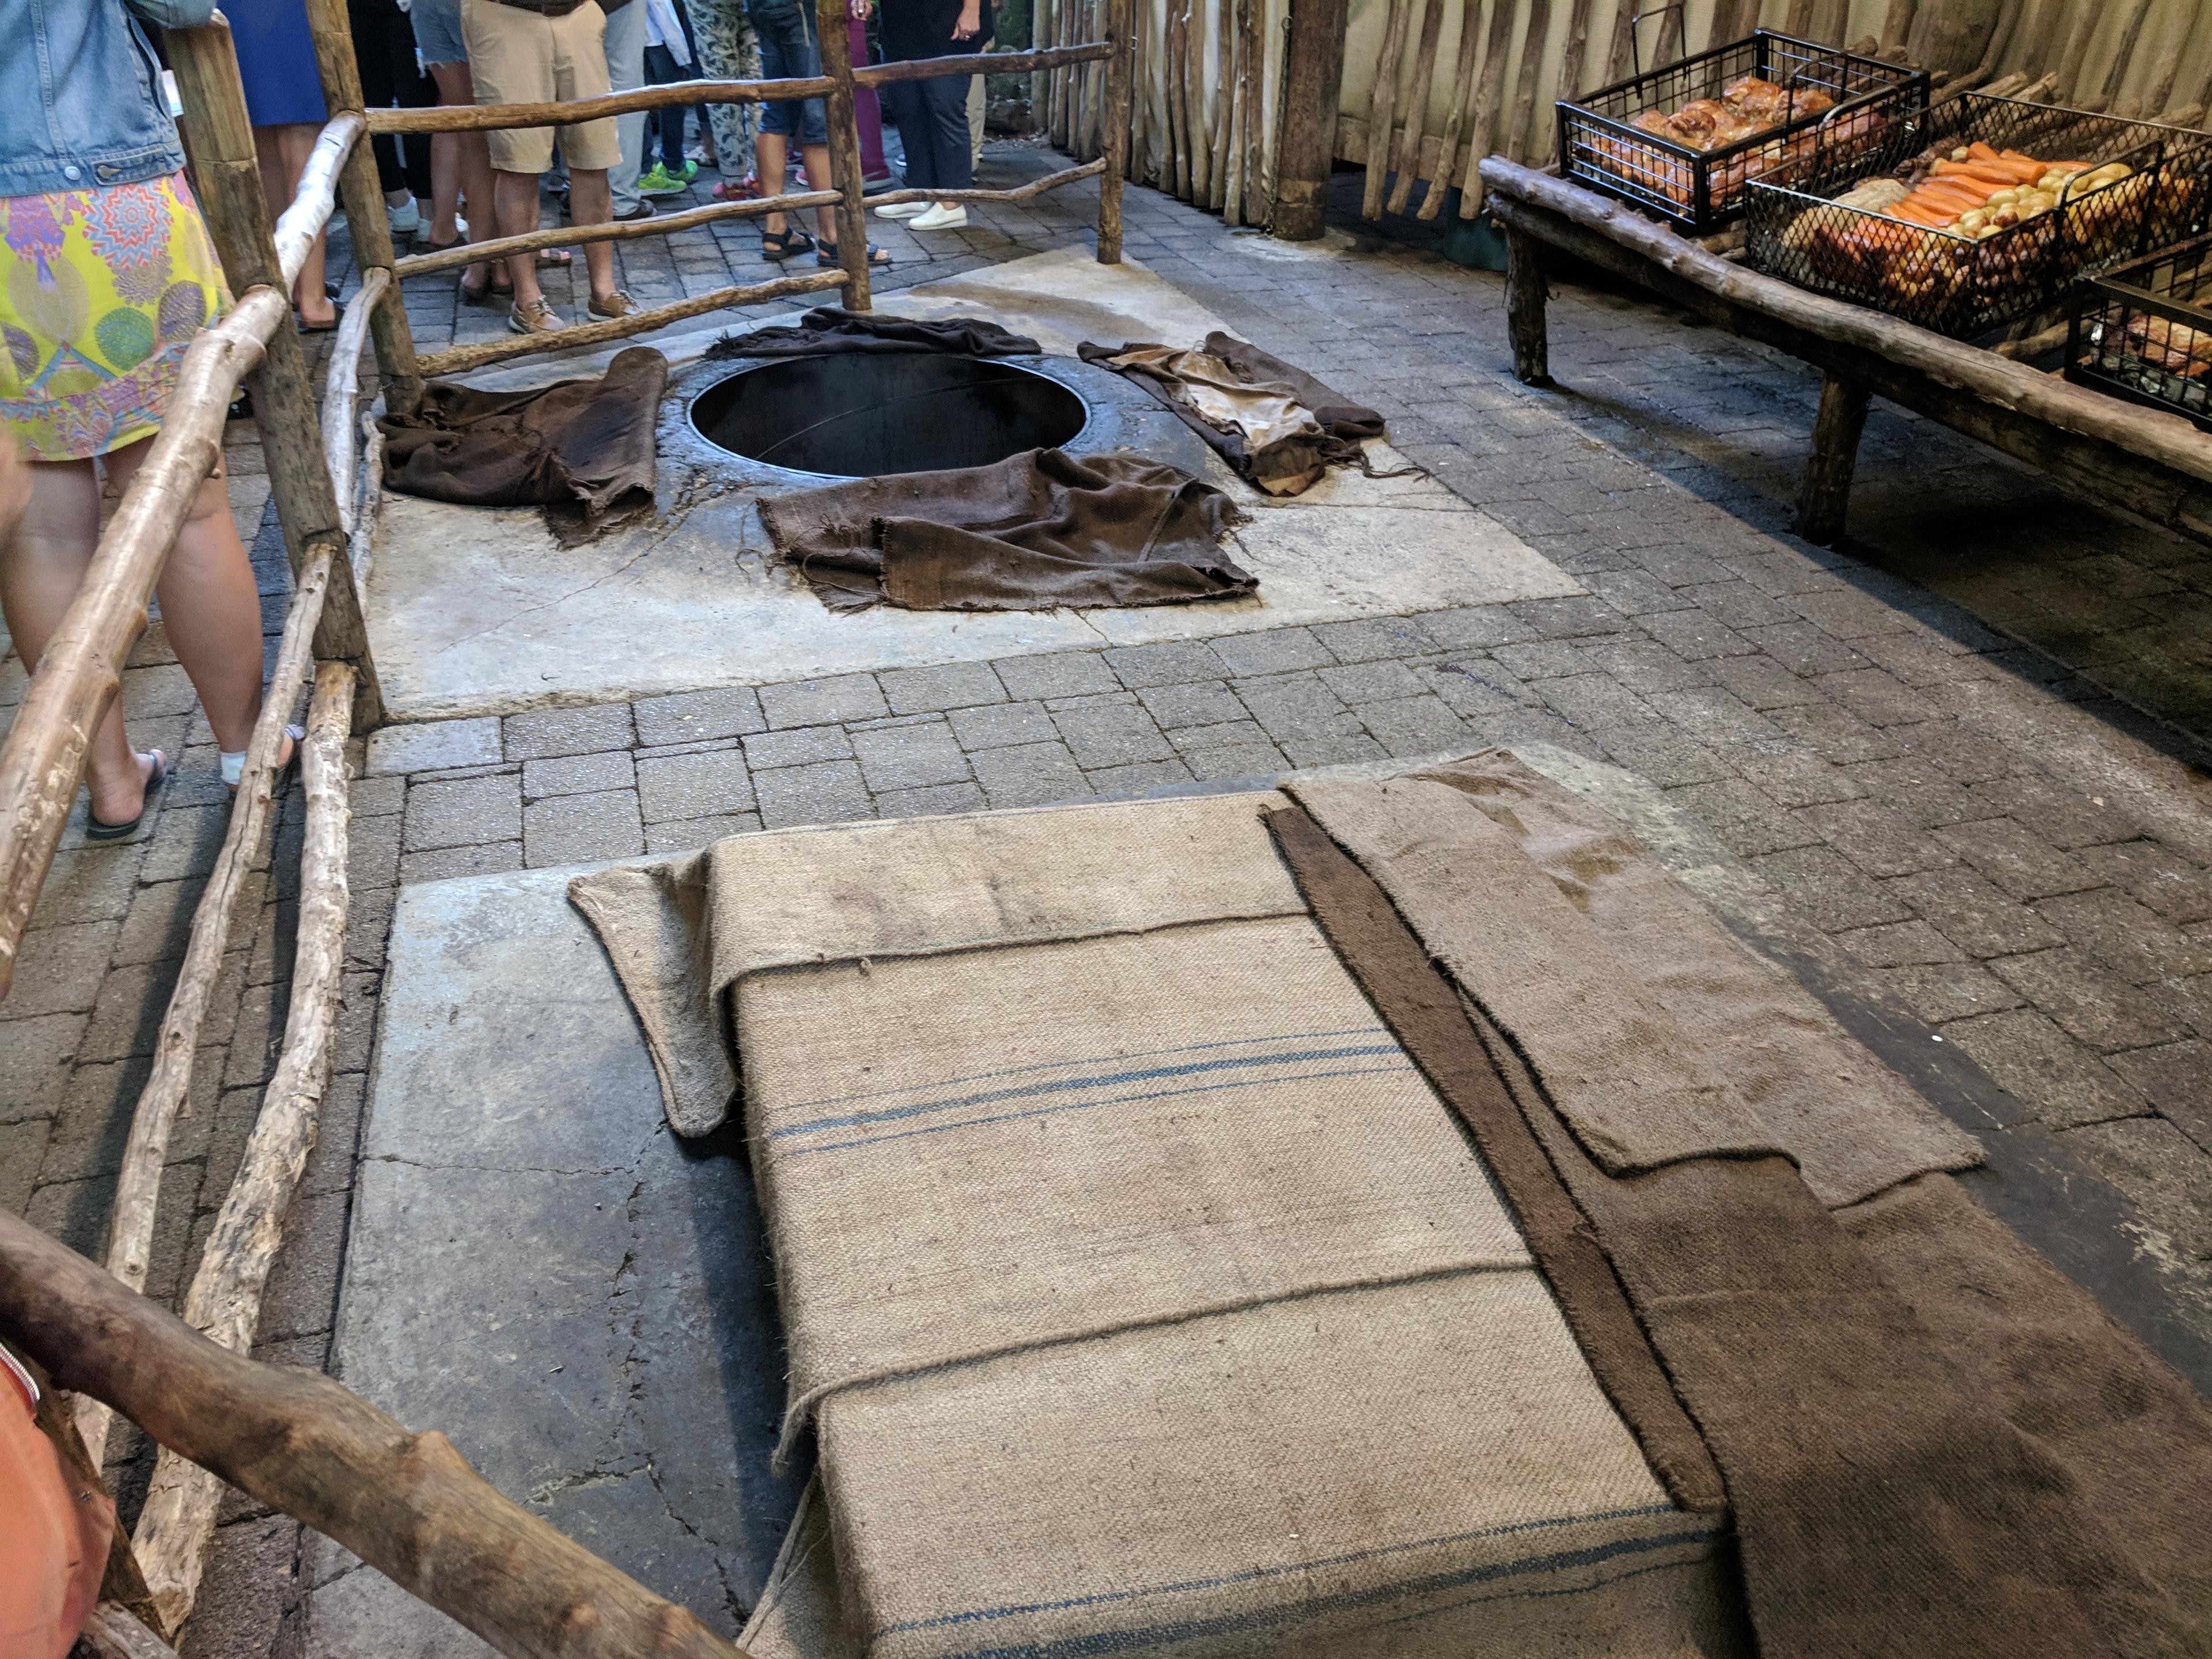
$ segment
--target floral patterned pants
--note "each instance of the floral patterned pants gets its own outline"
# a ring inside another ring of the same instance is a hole
[[[762,74],[757,41],[743,0],[687,0],[701,60],[700,71],[709,79],[756,79]],[[725,181],[738,182],[754,169],[754,138],[761,106],[717,102],[708,106],[720,172]]]

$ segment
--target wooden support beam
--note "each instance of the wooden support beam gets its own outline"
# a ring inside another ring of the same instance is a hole
[[[1480,210],[1481,193],[1480,178],[1480,159],[1490,152],[1498,125],[1498,112],[1504,97],[1516,10],[1515,0],[1492,0],[1491,19],[1476,102],[1470,120],[1470,142],[1464,173],[1461,177],[1461,217],[1472,219]],[[1621,0],[1624,16],[1632,9],[1632,0]]]
[[[240,787],[232,806],[223,842],[194,914],[185,953],[157,1038],[150,1073],[137,1102],[112,1200],[105,1257],[110,1273],[131,1291],[143,1288],[147,1278],[161,1188],[174,1121],[186,1098],[198,1041],[231,931],[232,914],[246,875],[258,858],[272,799],[273,780],[286,725],[313,660],[312,646],[331,572],[331,548],[319,543],[295,584],[264,706],[250,738]],[[104,1455],[109,1422],[106,1408],[95,1401],[81,1401],[79,1427],[95,1462]]]
[[[104,1602],[95,1607],[79,1638],[99,1659],[176,1659],[175,1650],[126,1608]]]
[[[1122,192],[1128,167],[1131,138],[1131,115],[1134,88],[1134,0],[1107,0],[1107,31],[1112,54],[1104,60],[1107,65],[1103,101],[1104,126],[1097,226],[1097,261],[1106,264],[1119,264],[1122,256]]]
[[[869,264],[866,209],[863,204],[863,165],[860,153],[847,0],[816,0],[823,70],[832,83],[824,98],[832,182],[841,197],[835,211],[846,306],[860,313],[872,309],[872,270]]]
[[[29,682],[0,750],[0,997],[11,981],[16,950],[75,799],[92,734],[117,692],[122,666],[147,621],[147,605],[192,498],[220,459],[225,414],[245,371],[258,360],[272,331],[289,324],[289,308],[281,294],[264,288],[244,295],[222,320],[196,337],[186,352],[161,432],[100,539],[76,595]]]
[[[1278,145],[1273,234],[1285,240],[1309,240],[1322,235],[1333,167],[1348,11],[1347,0],[1291,0],[1282,84],[1281,125]],[[1181,55],[1176,40],[1171,37],[1167,53],[1170,74],[1174,73]]]
[[[559,102],[383,108],[367,112],[372,134],[483,131],[546,126],[562,127],[625,113],[709,103],[750,104],[826,96],[832,83],[826,76],[768,80],[696,80],[661,84]]]
[[[233,1352],[249,1352],[257,1329],[262,1299],[301,1175],[316,1140],[320,1108],[332,1072],[348,903],[346,740],[351,730],[356,676],[352,665],[329,661],[318,669],[301,754],[307,817],[301,866],[301,895],[284,1043],[237,1174],[219,1212],[183,1306],[185,1322]],[[137,1552],[162,1632],[173,1638],[191,1613],[225,1489],[219,1476],[166,1449],[158,1457],[135,1538]]]
[[[564,329],[554,334],[515,337],[449,349],[422,360],[422,373],[434,377],[454,374],[516,357],[588,347],[647,332],[678,320],[717,310],[844,287],[849,274],[840,270],[819,271],[741,287],[729,288],[636,312],[631,315]]]
[[[1361,212],[1364,218],[1378,218],[1384,205],[1392,143],[1397,81],[1413,12],[1413,0],[1389,0],[1382,46],[1375,66],[1367,112],[1367,143],[1363,162],[1365,169]]]
[[[1551,0],[1526,0],[1526,20],[1522,55],[1511,113],[1501,141],[1510,153],[1524,161],[1530,159],[1530,127],[1534,111],[1539,70],[1550,22]],[[1680,11],[1667,14],[1672,22],[1676,54],[1680,56]]]
[[[664,236],[727,219],[753,216],[776,212],[797,212],[839,202],[842,194],[835,190],[788,193],[774,197],[712,204],[676,213],[633,222],[552,227],[518,235],[460,243],[447,249],[399,258],[393,269],[400,280],[549,247],[584,246],[589,243]]]
[[[997,189],[940,190],[934,188],[908,188],[871,193],[866,198],[870,207],[921,201],[1013,203],[1025,200],[1085,178],[1104,176],[1109,171],[1109,159],[1103,155],[1096,160],[1046,175],[1014,188]]]
[[[368,272],[353,305],[335,335],[326,368],[320,428],[325,468],[335,496],[341,528],[350,537],[356,526],[353,507],[356,463],[356,402],[358,397],[360,360],[372,312],[392,286],[390,273],[379,268]]]
[[[1443,0],[1425,0],[1422,25],[1414,54],[1413,68],[1407,91],[1408,97],[1393,166],[1395,176],[1385,204],[1386,211],[1395,215],[1405,211],[1416,177],[1431,98],[1444,9]]]
[[[492,1489],[438,1432],[413,1432],[330,1378],[303,1369],[264,1365],[222,1347],[11,1212],[0,1209],[0,1330],[66,1387],[119,1409],[163,1446],[325,1534],[514,1659],[744,1659],[741,1650]]]
[[[1453,80],[1443,128],[1436,144],[1436,163],[1427,165],[1427,145],[1423,143],[1413,167],[1431,181],[1416,216],[1417,220],[1433,221],[1439,217],[1455,175],[1455,165],[1480,66],[1484,37],[1480,0],[1468,0],[1462,15]],[[1589,0],[1578,0],[1586,23]],[[1493,3],[1504,4],[1507,0],[1493,0]]]
[[[1537,241],[1523,230],[1509,227],[1504,233],[1507,247],[1506,292],[1509,335],[1517,378],[1525,384],[1547,388],[1554,384],[1548,370],[1547,309],[1548,289]]]
[[[1807,540],[1823,546],[1832,544],[1844,533],[1849,494],[1869,401],[1866,389],[1833,372],[1826,374],[1813,432],[1812,448],[1802,487],[1794,530]]]

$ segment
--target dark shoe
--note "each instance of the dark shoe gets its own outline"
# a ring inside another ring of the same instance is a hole
[[[298,331],[305,336],[335,332],[343,321],[346,309],[343,304],[333,301],[333,317],[326,323],[311,323],[303,319],[295,318],[295,325]]]
[[[651,201],[641,198],[631,210],[614,213],[612,218],[614,222],[623,223],[637,222],[655,216],[655,210]]]
[[[788,227],[781,232],[763,232],[762,241],[763,258],[770,262],[779,263],[815,249],[817,245],[813,238],[794,227]]]
[[[88,810],[85,839],[88,842],[109,842],[126,840],[136,833],[141,826],[145,813],[167,781],[166,757],[160,749],[150,751],[154,765],[144,783],[140,811],[129,821],[120,823],[108,823]]]
[[[824,269],[839,268],[841,262],[837,243],[833,241],[819,245],[816,263]],[[893,263],[890,254],[871,243],[868,246],[868,264],[874,269],[888,269]]]

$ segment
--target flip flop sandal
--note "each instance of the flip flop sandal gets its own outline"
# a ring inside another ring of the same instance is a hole
[[[568,250],[562,248],[537,250],[535,259],[536,267],[542,269],[566,269],[573,264],[573,257]]]
[[[125,841],[136,833],[142,824],[146,811],[166,782],[167,775],[166,758],[161,749],[150,750],[155,764],[144,783],[140,811],[129,821],[120,823],[110,823],[92,814],[88,807],[85,839],[88,843]]]
[[[295,319],[295,328],[302,335],[313,335],[335,332],[343,323],[346,309],[345,305],[333,301],[333,317],[326,323],[312,323],[301,319]]]
[[[762,252],[764,260],[779,263],[815,249],[817,245],[813,238],[796,228],[787,228],[784,232],[763,232]]]
[[[818,246],[816,263],[824,269],[838,268],[841,264],[836,242]],[[868,244],[868,264],[872,269],[886,269],[893,264],[892,256],[875,245]]]

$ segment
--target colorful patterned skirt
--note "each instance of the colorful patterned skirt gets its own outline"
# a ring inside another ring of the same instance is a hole
[[[63,461],[95,457],[149,437],[158,430],[189,343],[230,301],[215,252],[183,173],[102,189],[0,198],[0,234],[10,255],[0,295],[0,424],[36,461]]]

